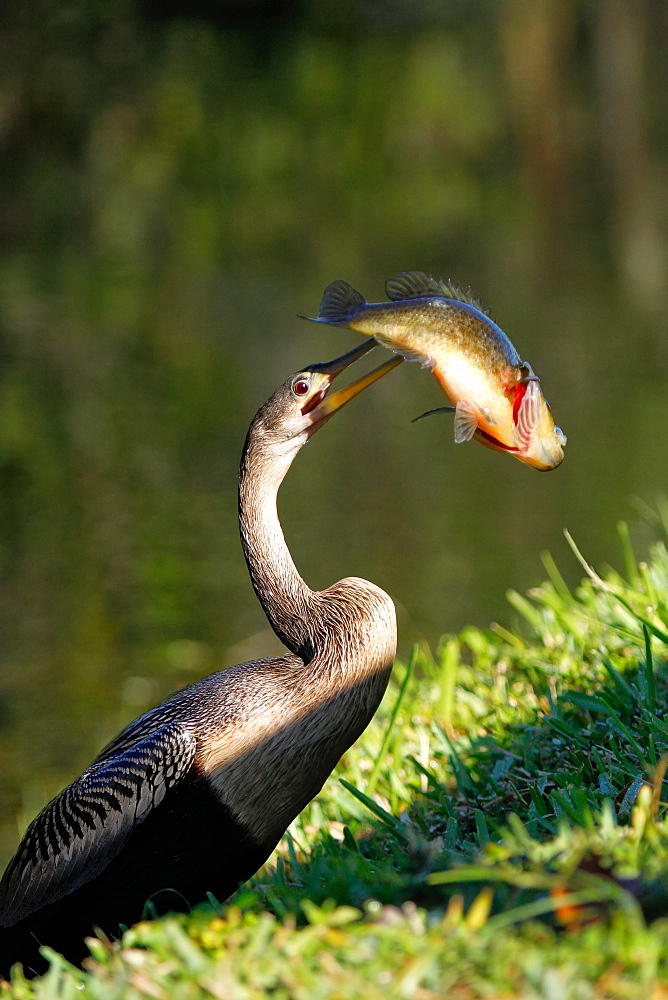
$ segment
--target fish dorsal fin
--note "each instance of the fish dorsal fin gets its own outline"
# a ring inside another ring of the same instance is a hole
[[[487,314],[480,300],[472,295],[471,289],[465,290],[457,283],[417,271],[408,271],[398,275],[386,282],[386,293],[389,299],[395,301],[436,295],[457,300],[472,306],[482,312]]]
[[[443,280],[419,271],[406,271],[386,281],[386,293],[389,299],[395,301],[433,295],[446,295],[450,296]]]
[[[323,297],[317,319],[331,324],[344,323],[356,313],[361,306],[365,305],[366,301],[362,294],[345,280],[339,279],[330,283],[324,291]]]
[[[478,425],[479,412],[475,405],[471,402],[467,400],[459,400],[455,408],[454,427],[454,439],[457,444],[469,441],[473,437]]]

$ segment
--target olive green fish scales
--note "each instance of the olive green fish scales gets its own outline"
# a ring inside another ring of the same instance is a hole
[[[421,287],[409,280],[415,273],[409,272],[387,282],[386,288],[390,303],[368,303],[359,292],[342,279],[332,282],[325,291],[317,320],[332,325],[343,326],[365,335],[374,337],[380,342],[394,350],[401,349],[404,336],[410,335],[410,342],[401,353],[428,366],[432,351],[441,348],[445,340],[455,352],[461,353],[472,361],[498,372],[513,368],[520,370],[525,367],[511,341],[483,310],[481,304],[460,288],[440,279],[431,279]],[[415,353],[419,343],[420,354]]]
[[[555,426],[531,366],[523,361],[507,336],[485,312],[479,301],[456,285],[420,272],[405,272],[385,283],[389,302],[370,303],[351,285],[341,280],[334,281],[326,288],[316,321],[348,328],[374,338],[382,345],[410,360],[417,360],[432,371],[455,407],[455,442],[463,442],[474,437],[489,448],[509,452],[524,463],[543,470],[555,468],[562,460],[565,435]]]

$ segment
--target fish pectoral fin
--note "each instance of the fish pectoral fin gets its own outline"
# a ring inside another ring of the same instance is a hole
[[[526,383],[526,388],[517,412],[516,419],[517,433],[520,451],[526,450],[529,446],[533,434],[539,424],[541,413],[541,392],[538,379],[534,377]]]
[[[401,345],[383,336],[381,332],[374,335],[378,343],[398,354],[406,361],[419,363],[422,368],[433,370],[436,363],[435,359],[429,356],[427,357]]]
[[[492,414],[491,410],[487,407],[478,406],[479,413],[483,416],[486,422],[490,426],[497,426],[497,421]]]
[[[463,443],[472,439],[478,426],[479,414],[479,408],[469,400],[459,400],[455,408],[454,429],[454,439],[456,444]]]
[[[334,325],[345,325],[358,311],[363,306],[367,304],[363,295],[345,280],[339,279],[330,283],[325,290],[316,321],[322,322]]]

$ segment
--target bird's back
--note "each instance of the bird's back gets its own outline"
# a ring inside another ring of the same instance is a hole
[[[119,929],[148,916],[174,911],[186,911],[206,899],[209,892],[221,902],[227,898],[265,862],[274,845],[258,845],[202,782],[186,782],[151,813],[135,831],[123,852],[111,861],[97,877],[0,933],[1,970],[5,976],[14,962],[22,962],[27,971],[41,975],[48,965],[39,954],[39,942],[47,944],[77,964],[88,952],[83,939],[100,929],[110,938],[118,937]]]
[[[39,942],[47,944],[77,962],[88,952],[82,939],[99,928],[112,938],[118,936],[119,926],[132,924],[145,915],[188,909],[212,895],[223,902],[264,863],[278,840],[256,839],[208,780],[204,763],[207,738],[213,731],[233,733],[258,707],[245,681],[261,663],[267,677],[301,663],[296,656],[245,664],[194,683],[128,726],[99,755],[87,771],[49,803],[30,825],[0,884],[0,971],[5,975],[17,960],[33,972],[43,972],[47,965],[39,955]]]
[[[356,614],[363,627],[357,640],[345,638],[306,662],[294,655],[245,663],[195,682],[128,726],[104,749],[85,773],[51,802],[31,824],[0,886],[0,968],[4,975],[17,960],[34,973],[46,970],[37,942],[48,944],[76,963],[88,952],[82,940],[99,928],[113,939],[120,929],[148,915],[187,909],[206,899],[209,893],[222,902],[259,869],[274,849],[288,825],[319,790],[345,750],[354,742],[373,716],[387,684],[395,650],[394,609],[389,597],[372,585],[358,580],[340,582],[326,600],[336,619]]]

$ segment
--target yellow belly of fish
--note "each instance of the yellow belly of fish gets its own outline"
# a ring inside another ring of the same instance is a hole
[[[512,405],[502,388],[491,381],[488,373],[466,359],[450,356],[445,364],[438,360],[433,369],[434,375],[453,405],[465,400],[474,404],[479,411],[478,428],[499,441],[505,447],[515,447],[515,429],[512,416]]]

